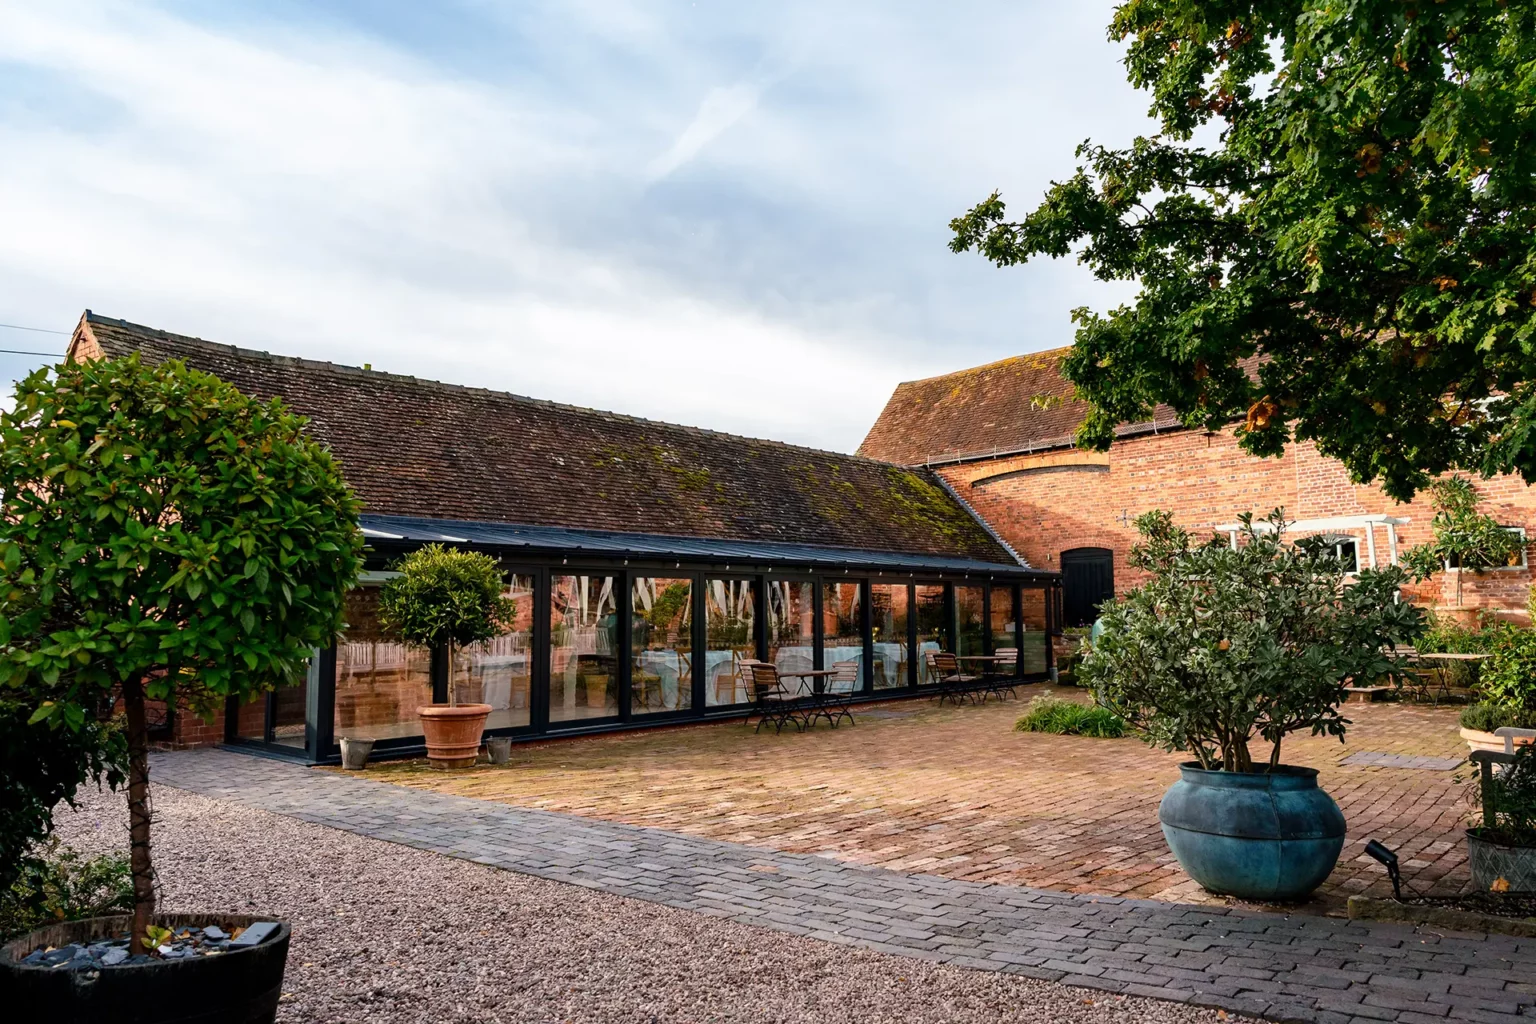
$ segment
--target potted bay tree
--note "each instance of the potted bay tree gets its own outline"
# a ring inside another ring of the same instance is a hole
[[[395,566],[399,573],[384,584],[379,600],[382,625],[406,645],[430,650],[444,649],[447,657],[447,702],[418,707],[430,765],[437,768],[472,767],[477,758],[485,722],[493,708],[485,703],[458,703],[454,683],[453,660],[461,647],[495,638],[513,621],[515,603],[505,596],[506,582],[496,560],[485,554],[430,544],[409,553]]]
[[[1099,703],[1132,724],[1152,745],[1193,754],[1160,805],[1159,816],[1168,844],[1187,873],[1211,892],[1262,901],[1303,899],[1330,874],[1342,847],[1346,824],[1335,802],[1317,784],[1317,770],[1283,763],[1283,740],[1294,731],[1343,737],[1349,722],[1340,712],[1347,682],[1396,675],[1398,667],[1386,651],[1417,636],[1424,628],[1422,611],[1396,596],[1407,575],[1399,568],[1363,571],[1347,586],[1345,565],[1320,546],[1285,544],[1283,511],[1277,510],[1258,523],[1245,514],[1240,544],[1234,549],[1224,537],[1197,544],[1162,511],[1148,512],[1136,521],[1143,538],[1133,549],[1130,562],[1150,576],[1145,584],[1103,610],[1101,635],[1086,647],[1077,673]],[[1256,743],[1268,743],[1267,756],[1255,755]]]
[[[258,915],[157,913],[145,705],[160,700],[208,715],[228,698],[245,702],[275,687],[303,681],[314,649],[331,645],[341,628],[344,594],[357,581],[363,545],[355,499],[332,456],[278,400],[257,401],[216,377],[172,360],[152,367],[135,356],[37,370],[17,386],[11,411],[0,414],[0,694],[30,707],[29,724],[59,732],[62,746],[97,727],[103,709],[119,709],[125,750],[133,915],[58,923],[11,940],[0,952],[0,984],[17,1019],[117,1020],[123,1006],[134,1006],[137,1021],[185,1020],[191,1008],[213,1020],[273,1021],[289,942],[287,925]],[[67,968],[50,961],[71,950]]]

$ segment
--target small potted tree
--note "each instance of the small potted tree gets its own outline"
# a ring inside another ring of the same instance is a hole
[[[1508,566],[1521,550],[1520,537],[1480,510],[1481,500],[1471,482],[1462,477],[1449,477],[1436,482],[1431,489],[1433,507],[1432,540],[1404,552],[1403,563],[1417,580],[1423,580],[1438,572],[1455,573],[1455,606],[1445,606],[1443,593],[1437,614],[1466,627],[1475,627],[1481,610],[1464,606],[1463,577],[1468,572],[1479,575],[1490,570]]]
[[[314,649],[331,645],[341,627],[344,592],[356,583],[363,548],[355,500],[330,454],[280,402],[250,399],[228,383],[174,361],[147,367],[136,357],[38,370],[16,387],[13,410],[0,416],[0,689],[31,706],[30,723],[75,735],[86,729],[101,704],[120,707],[125,741],[134,907],[132,916],[61,924],[11,941],[0,954],[0,985],[10,996],[6,1009],[23,1019],[112,1020],[120,1006],[155,1007],[135,1020],[182,1020],[192,1005],[212,1019],[273,1020],[287,949],[288,926],[248,915],[156,913],[145,704],[159,699],[202,712],[303,680]],[[26,961],[39,948],[119,938],[122,948],[72,965],[100,971],[92,984],[71,984],[77,972]],[[206,939],[261,923],[229,948]],[[184,943],[171,933],[196,927],[200,939]]]
[[[505,580],[495,559],[487,555],[432,544],[410,552],[395,567],[400,573],[385,583],[379,600],[382,624],[407,646],[447,651],[448,702],[418,707],[430,765],[437,768],[471,767],[477,758],[485,721],[493,708],[483,703],[458,704],[453,675],[454,657],[461,647],[495,638],[511,623],[516,607],[505,595]]]
[[[1256,529],[1251,516],[1243,516],[1242,544],[1233,549],[1224,538],[1195,545],[1166,512],[1150,512],[1136,521],[1143,539],[1132,551],[1132,564],[1150,574],[1149,582],[1102,610],[1103,632],[1085,648],[1078,672],[1098,702],[1131,724],[1153,745],[1194,754],[1160,805],[1159,816],[1169,846],[1186,871],[1211,892],[1264,901],[1301,899],[1322,883],[1335,865],[1345,834],[1345,821],[1335,802],[1317,786],[1317,770],[1282,763],[1282,741],[1295,730],[1343,737],[1349,723],[1340,712],[1346,682],[1394,674],[1398,668],[1383,652],[1423,630],[1422,611],[1394,597],[1405,575],[1401,569],[1366,570],[1345,587],[1345,565],[1318,546],[1284,544],[1284,514],[1277,509]],[[1271,745],[1267,758],[1256,759],[1250,746],[1261,739]]]

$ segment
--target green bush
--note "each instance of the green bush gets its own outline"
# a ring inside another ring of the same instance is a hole
[[[1078,735],[1100,738],[1118,738],[1125,735],[1126,725],[1122,719],[1107,709],[1050,696],[1040,696],[1032,701],[1024,716],[1019,719],[1015,727],[1017,731]]]
[[[0,938],[23,933],[48,924],[131,911],[134,904],[131,870],[128,858],[118,855],[87,857],[52,840],[23,859],[16,877],[8,888],[0,892]]]
[[[1536,847],[1536,745],[1517,748],[1514,761],[1476,787],[1473,792],[1474,805],[1486,812],[1492,823],[1484,838],[1514,846]],[[1487,818],[1481,815],[1473,819],[1476,824],[1483,825]]]
[[[1536,728],[1536,713],[1524,712],[1485,702],[1481,702],[1465,707],[1460,716],[1460,725],[1464,728],[1486,732],[1492,732],[1501,727]]]
[[[1481,696],[1483,702],[1505,710],[1515,717],[1536,718],[1536,631],[1505,624],[1497,629],[1490,651],[1491,657],[1484,662],[1481,675]]]

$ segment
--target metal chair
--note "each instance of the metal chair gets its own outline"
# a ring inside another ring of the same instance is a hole
[[[862,687],[862,655],[833,665],[832,670],[837,674],[827,677],[822,702],[814,717],[826,717],[831,727],[836,728],[840,720],[846,717],[850,724],[855,722],[850,706]]]
[[[780,733],[785,722],[793,722],[800,730],[806,726],[801,714],[799,698],[784,691],[777,669],[774,665],[754,661],[743,665],[749,671],[754,710],[760,717],[755,732],[760,731],[763,725],[771,721],[775,724],[775,731]]]
[[[952,699],[957,705],[962,697],[969,697],[974,701],[973,688],[978,681],[978,677],[961,672],[957,656],[949,652],[934,652],[932,656],[932,664],[937,678],[938,700],[941,705],[945,699]]]
[[[997,694],[1001,702],[1005,690],[1016,699],[1018,648],[996,648],[993,653],[999,660],[993,663],[993,673],[987,678],[987,694]]]

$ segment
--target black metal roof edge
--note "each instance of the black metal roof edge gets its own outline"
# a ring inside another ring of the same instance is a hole
[[[631,533],[526,524],[400,516],[363,513],[359,524],[367,531],[389,535],[369,538],[375,541],[411,543],[451,542],[495,548],[510,548],[611,559],[712,561],[785,566],[786,570],[798,565],[824,566],[831,564],[888,571],[956,573],[1042,579],[1057,579],[1059,573],[1003,562],[990,562],[919,553],[846,548],[790,542],[729,539],[676,535]],[[507,535],[529,533],[527,541],[516,541]],[[597,544],[586,548],[578,542],[585,536]],[[475,533],[493,534],[476,538]]]

